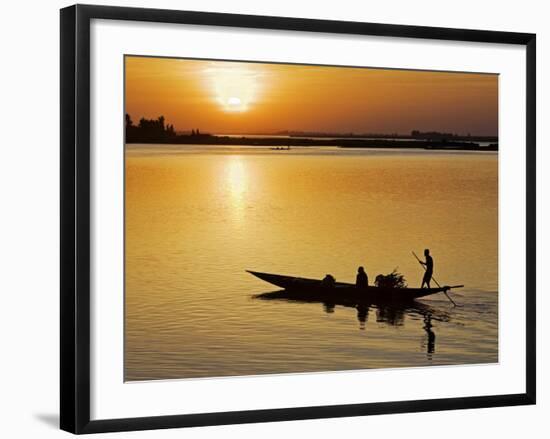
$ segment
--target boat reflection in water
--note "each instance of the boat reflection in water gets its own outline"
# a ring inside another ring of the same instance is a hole
[[[387,302],[369,303],[371,302],[351,303],[345,300],[328,302],[301,297],[297,298],[290,296],[286,290],[281,290],[254,295],[253,298],[263,300],[272,300],[305,303],[321,303],[325,312],[331,314],[336,312],[337,307],[355,308],[360,330],[365,330],[368,321],[374,312],[377,323],[382,323],[392,326],[404,326],[406,321],[405,317],[409,316],[423,319],[423,329],[426,335],[422,338],[421,347],[426,353],[428,359],[431,360],[435,352],[436,338],[432,321],[443,322],[449,322],[451,318],[447,312],[436,309],[426,304],[416,301],[411,301],[403,303]]]
[[[425,346],[426,344],[427,355],[431,361],[432,355],[435,351],[435,340],[436,336],[432,329],[431,314],[427,313],[429,314],[424,315],[424,324],[423,328],[426,332],[427,336]]]

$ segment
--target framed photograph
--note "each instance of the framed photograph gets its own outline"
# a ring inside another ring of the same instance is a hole
[[[195,12],[77,5],[61,10],[61,428],[74,433],[87,433],[535,404],[535,38],[533,34]]]

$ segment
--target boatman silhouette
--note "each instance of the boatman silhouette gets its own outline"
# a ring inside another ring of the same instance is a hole
[[[427,268],[424,274],[421,286],[421,288],[424,288],[425,283],[429,289],[430,287],[431,289],[430,284],[433,273],[433,259],[430,255],[430,253],[429,249],[424,249],[424,253],[426,260],[425,262],[421,261],[418,261]]]

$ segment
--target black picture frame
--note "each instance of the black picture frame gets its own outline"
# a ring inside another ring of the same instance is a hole
[[[76,5],[60,10],[61,152],[60,156],[61,174],[61,279],[60,420],[61,429],[77,434],[167,428],[341,417],[536,404],[536,321],[535,248],[536,179],[535,170],[536,150],[536,34],[336,21],[168,10],[80,5]],[[429,39],[521,45],[526,47],[526,156],[527,160],[526,229],[526,392],[516,394],[405,401],[244,411],[98,420],[90,420],[90,124],[90,23],[92,19],[171,23],[324,33]]]

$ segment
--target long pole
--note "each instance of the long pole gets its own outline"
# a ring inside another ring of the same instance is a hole
[[[418,257],[414,251],[412,251],[412,253],[424,270],[426,271],[426,267],[424,265]],[[443,292],[447,297],[453,304],[454,306],[458,306],[457,305],[447,293],[445,289],[443,289]],[[431,278],[436,284],[439,288],[443,288],[441,286],[433,276]]]

